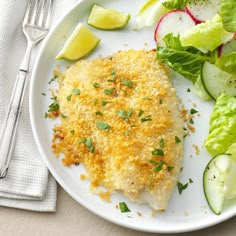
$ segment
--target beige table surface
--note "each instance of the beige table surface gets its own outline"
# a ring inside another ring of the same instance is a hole
[[[88,236],[86,235],[102,236],[135,235],[139,236],[148,235],[164,235],[162,234],[152,234],[135,231],[118,226],[103,219],[95,215],[80,205],[73,199],[59,186],[58,191],[57,213],[40,213],[0,207],[0,236],[15,235],[13,236],[22,235],[28,235],[32,236],[41,235],[66,235],[71,236],[69,235]],[[212,227],[198,231],[190,232],[192,233],[176,234],[168,234],[172,236],[175,235],[208,236],[213,235],[232,236],[236,236],[236,217],[235,217],[227,221]]]

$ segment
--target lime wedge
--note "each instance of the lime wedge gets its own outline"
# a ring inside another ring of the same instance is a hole
[[[92,9],[88,18],[87,22],[89,25],[99,29],[107,30],[111,30],[118,29],[122,28],[126,26],[130,19],[130,14],[128,14],[122,13],[112,9],[105,9],[97,5],[94,5]]]
[[[92,32],[81,23],[79,23],[65,43],[62,49],[56,57],[56,61],[62,59],[72,61],[77,60],[83,57],[88,54],[94,49],[95,49],[98,44],[101,40]]]

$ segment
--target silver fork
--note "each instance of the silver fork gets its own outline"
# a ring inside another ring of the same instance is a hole
[[[24,57],[19,69],[19,72],[17,77],[15,83],[10,100],[10,102],[4,122],[0,138],[0,178],[6,177],[9,166],[10,161],[14,147],[15,139],[20,116],[25,90],[27,83],[29,70],[29,66],[31,55],[32,50],[37,43],[45,37],[48,31],[51,17],[52,13],[53,0],[29,0],[23,22],[23,31],[27,39],[27,49]]]

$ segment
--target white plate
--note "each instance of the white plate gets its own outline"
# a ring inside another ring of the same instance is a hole
[[[196,131],[185,139],[185,153],[184,157],[183,170],[179,178],[179,182],[186,183],[190,178],[194,181],[180,196],[176,187],[169,203],[169,207],[165,212],[156,214],[152,217],[152,211],[148,206],[135,204],[131,203],[126,197],[119,193],[112,195],[112,203],[103,202],[98,196],[92,194],[89,189],[89,182],[80,180],[80,174],[84,173],[83,166],[64,167],[60,160],[55,158],[50,147],[53,127],[57,121],[43,118],[48,106],[51,102],[50,97],[49,88],[55,86],[55,81],[50,85],[48,83],[52,75],[52,71],[59,62],[63,70],[69,64],[62,61],[58,62],[53,59],[61,48],[66,38],[72,31],[79,21],[85,23],[89,12],[93,4],[96,3],[104,7],[110,7],[125,12],[129,12],[132,17],[128,27],[119,31],[103,31],[92,28],[90,29],[101,38],[100,45],[88,58],[94,58],[100,55],[106,56],[120,49],[125,50],[129,48],[141,49],[142,48],[155,48],[155,44],[153,38],[153,28],[144,29],[138,32],[134,30],[135,26],[135,12],[138,6],[137,0],[84,0],[77,3],[65,17],[63,17],[44,42],[42,49],[38,58],[32,74],[30,92],[30,110],[31,120],[34,136],[42,157],[50,171],[63,188],[76,200],[82,205],[94,213],[110,221],[123,226],[141,231],[152,232],[185,232],[207,227],[223,221],[235,215],[236,213],[236,206],[235,201],[227,203],[224,208],[224,212],[219,216],[214,215],[209,208],[205,199],[202,186],[202,173],[210,157],[202,147],[203,142],[208,132],[208,121],[210,113],[212,109],[212,104],[200,101],[192,92],[187,92],[187,88],[192,88],[192,84],[186,80],[182,79],[174,79],[174,83],[177,89],[179,95],[187,108],[192,108],[194,103],[196,105],[195,109],[199,111],[200,117],[196,115],[194,119]],[[121,213],[115,206],[121,201],[125,201],[130,209],[131,213]],[[200,154],[196,155],[194,144],[198,145],[200,149]],[[48,96],[41,96],[45,92]],[[141,217],[136,213],[140,211]]]

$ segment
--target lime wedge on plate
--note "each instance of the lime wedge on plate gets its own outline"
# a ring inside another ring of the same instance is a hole
[[[98,44],[101,40],[92,32],[81,23],[79,23],[70,36],[64,45],[62,49],[56,57],[56,61],[62,59],[72,61],[77,60],[83,57],[89,53],[94,49],[95,49]]]
[[[94,5],[92,9],[88,18],[87,22],[89,25],[99,29],[107,30],[111,30],[118,29],[125,27],[128,23],[130,19],[130,14],[122,13],[112,9],[106,9],[101,7],[97,5]]]

